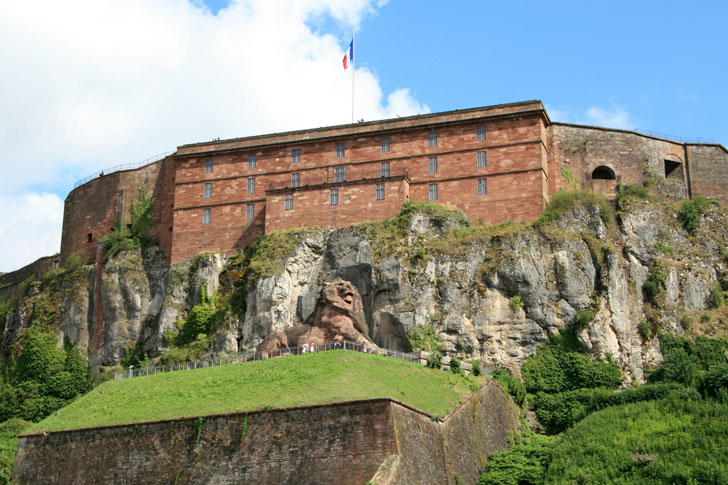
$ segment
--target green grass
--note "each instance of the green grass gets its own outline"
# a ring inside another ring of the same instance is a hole
[[[182,371],[118,381],[108,381],[33,427],[31,431],[46,431],[213,414],[384,397],[395,398],[426,412],[442,417],[452,410],[483,381],[483,377],[467,377],[432,369],[416,364],[378,356],[346,351],[329,351],[319,353],[188,371]]]

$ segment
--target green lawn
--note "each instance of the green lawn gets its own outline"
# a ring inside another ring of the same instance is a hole
[[[458,375],[399,360],[349,351],[329,351],[319,353],[187,371],[182,371],[105,383],[34,426],[29,432],[58,430],[221,413],[385,397],[395,398],[436,416],[444,416],[469,395],[484,378]]]

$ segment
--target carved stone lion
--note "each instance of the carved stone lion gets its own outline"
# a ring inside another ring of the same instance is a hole
[[[377,348],[367,336],[368,330],[364,317],[361,298],[357,290],[350,282],[338,278],[326,284],[317,297],[316,303],[313,313],[304,324],[286,328],[282,331],[277,331],[268,336],[258,347],[258,351],[266,351],[304,345],[306,344],[315,346],[332,341],[346,340],[361,344],[368,348]]]

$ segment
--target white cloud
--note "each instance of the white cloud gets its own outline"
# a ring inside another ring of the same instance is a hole
[[[609,128],[628,129],[634,129],[635,126],[629,117],[629,113],[622,107],[614,107],[607,110],[593,106],[586,110],[587,120],[585,124],[590,124]]]
[[[30,192],[18,196],[12,195],[6,195],[0,196],[0,204],[6,208],[0,230],[0,271],[6,272],[14,270],[32,262],[40,257],[54,254],[59,251],[59,244],[62,222],[63,203],[57,195],[46,193],[34,193]]]
[[[55,186],[62,197],[72,181],[109,166],[137,162],[160,152],[174,150],[178,145],[200,141],[351,122],[351,71],[344,71],[340,63],[349,39],[339,39],[309,27],[313,20],[327,16],[349,31],[386,2],[381,0],[236,0],[215,15],[198,3],[175,0],[38,0],[0,2],[0,113],[0,162],[5,176],[0,180],[0,193],[21,193],[31,185]],[[428,107],[417,101],[407,88],[383,94],[377,77],[367,69],[356,69],[356,119],[374,119],[428,112]],[[0,233],[8,231],[8,222],[0,222]]]

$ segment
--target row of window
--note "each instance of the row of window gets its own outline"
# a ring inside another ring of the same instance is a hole
[[[438,134],[435,130],[428,134],[428,147],[438,147]],[[476,129],[476,141],[486,141],[486,126],[478,126]],[[390,152],[390,137],[383,137],[381,140],[381,152],[386,153]],[[336,143],[336,158],[345,158],[345,143]],[[291,156],[291,162],[294,164],[299,163],[301,158],[301,149],[292,149]],[[248,154],[248,168],[256,168],[257,160],[256,154]],[[213,173],[213,160],[208,158],[205,162],[205,173]]]
[[[334,167],[333,182],[337,183],[346,181],[346,167]],[[428,173],[433,174],[438,173],[438,159],[435,155],[428,158]],[[485,168],[487,165],[486,151],[477,151],[477,168]],[[390,177],[390,162],[382,162],[380,165],[380,173],[382,178],[386,178]],[[294,188],[300,187],[301,184],[300,173],[291,173],[291,187]],[[247,177],[247,193],[254,194],[256,183],[255,177]],[[212,197],[212,183],[204,183],[203,198],[207,199]],[[255,157],[252,160],[253,167],[255,163]],[[251,162],[249,158],[249,167]]]
[[[433,201],[438,200],[438,184],[428,184],[428,200]],[[334,206],[339,204],[339,188],[330,188],[329,201],[330,205]],[[477,191],[478,195],[487,195],[487,183],[486,178],[477,179]],[[376,200],[385,200],[385,184],[381,184],[376,184],[375,196]],[[246,203],[246,220],[252,220],[255,218],[255,203]],[[202,225],[208,225],[211,223],[211,209],[207,208],[202,210]],[[293,210],[293,194],[286,194],[284,198],[284,210]]]

